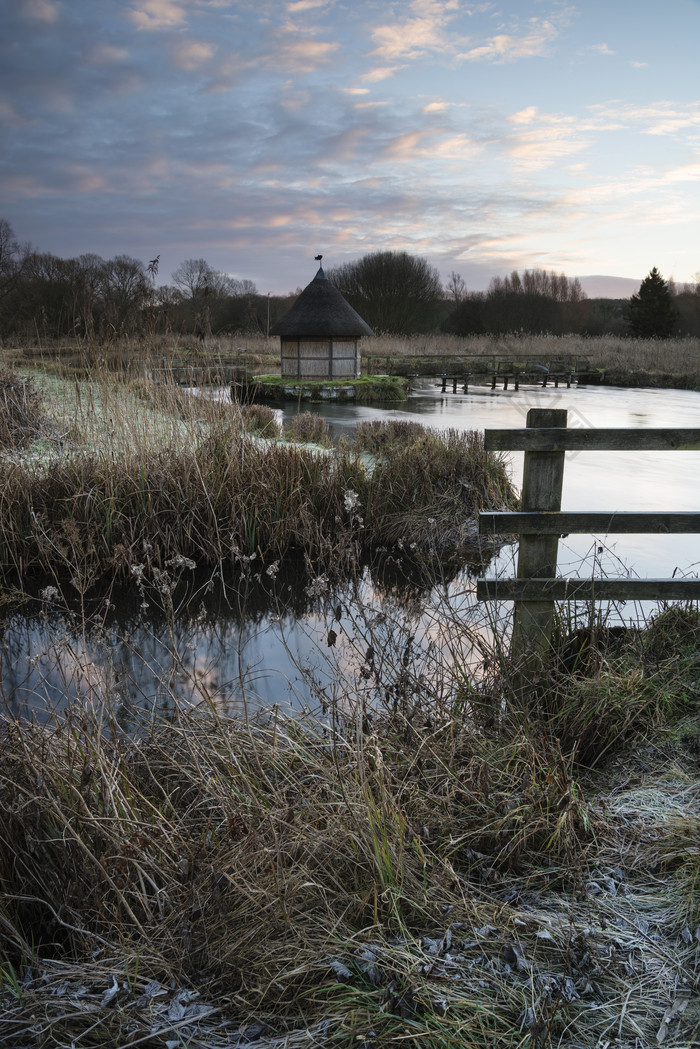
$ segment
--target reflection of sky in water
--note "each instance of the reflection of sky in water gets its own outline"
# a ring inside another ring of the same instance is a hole
[[[569,426],[579,428],[602,427],[634,428],[700,427],[700,393],[694,391],[619,389],[593,386],[569,389],[525,387],[517,392],[473,387],[468,394],[442,394],[434,381],[423,380],[405,407],[384,410],[367,406],[302,406],[325,416],[334,432],[345,432],[359,421],[379,419],[415,419],[440,429],[523,428],[530,407],[567,408]],[[566,510],[700,510],[700,452],[598,452],[566,454],[562,508]],[[611,535],[604,540],[603,569],[609,575],[633,574],[642,577],[671,577],[676,569],[696,573],[700,557],[700,537],[693,535]],[[596,546],[591,536],[570,536],[560,544],[560,572],[586,575],[586,567],[580,564]],[[519,485],[522,474],[522,452],[509,455],[513,479]],[[296,405],[284,409],[287,416],[296,412]],[[507,559],[510,572],[510,552]]]
[[[353,596],[351,587],[313,602],[303,597],[304,582],[280,583],[277,601],[255,598],[255,608],[206,607],[169,625],[163,616],[147,614],[142,620],[116,615],[85,634],[59,613],[12,617],[2,629],[2,687],[6,706],[42,717],[47,709],[64,705],[67,694],[100,704],[106,696],[118,696],[122,723],[132,725],[135,710],[168,709],[175,695],[193,703],[214,703],[219,710],[278,705],[299,708],[352,696],[372,701],[397,677],[404,652],[417,691],[423,681],[434,687],[447,658],[477,675],[491,634],[487,619],[494,610],[474,603],[474,581],[466,572],[430,592],[408,596],[378,582],[366,571]],[[592,388],[565,390],[479,391],[445,396],[428,383],[401,409],[343,405],[301,406],[325,416],[337,434],[367,419],[414,418],[439,428],[474,429],[523,426],[528,407],[567,407],[571,426],[695,426],[700,422],[700,394],[682,391],[645,391]],[[562,507],[569,510],[698,509],[700,456],[697,452],[567,453]],[[560,542],[559,573],[579,576],[636,574],[643,577],[668,577],[677,569],[696,574],[700,561],[699,536],[570,536]],[[485,574],[514,575],[515,548],[509,546]],[[513,477],[519,482],[523,456],[512,455]],[[634,618],[634,607],[622,607],[623,618]],[[471,649],[470,633],[477,639],[477,650]],[[297,406],[284,408],[287,417]]]
[[[42,718],[47,710],[62,708],[67,696],[99,706],[109,697],[124,728],[133,724],[137,712],[166,711],[172,707],[174,696],[187,703],[212,705],[226,711],[270,707],[317,708],[335,701],[342,705],[364,698],[370,704],[391,685],[404,666],[414,682],[436,682],[447,653],[458,654],[464,665],[482,662],[482,653],[473,651],[463,624],[474,619],[474,633],[483,628],[475,620],[483,618],[483,610],[473,602],[473,583],[465,572],[446,586],[418,595],[376,589],[368,570],[356,587],[345,587],[308,601],[305,613],[282,612],[285,592],[270,600],[267,609],[250,617],[221,613],[178,618],[174,623],[148,611],[141,617],[84,628],[56,610],[32,616],[16,615],[7,620],[2,635],[2,683],[5,706],[13,712]],[[461,626],[455,627],[455,615],[460,614]]]

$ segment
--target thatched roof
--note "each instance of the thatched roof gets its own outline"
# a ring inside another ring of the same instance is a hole
[[[320,266],[315,277],[301,293],[289,310],[270,328],[270,335],[301,337],[355,337],[372,335],[373,331],[347,301],[336,287],[329,280]]]

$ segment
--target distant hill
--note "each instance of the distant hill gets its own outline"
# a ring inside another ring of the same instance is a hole
[[[629,278],[601,275],[594,275],[590,276],[583,276],[578,278],[584,290],[589,298],[606,298],[619,299],[628,298],[639,290],[641,279]]]

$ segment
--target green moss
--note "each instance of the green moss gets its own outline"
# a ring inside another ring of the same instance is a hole
[[[283,380],[280,375],[255,376],[255,383],[259,385],[258,396],[266,399],[281,400],[340,401],[373,402],[402,401],[407,398],[409,383],[408,379],[396,376],[364,376],[357,379],[337,381],[325,380],[306,380],[299,382],[292,380]]]

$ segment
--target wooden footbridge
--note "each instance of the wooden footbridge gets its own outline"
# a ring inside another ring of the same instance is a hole
[[[505,391],[511,386],[516,391],[523,385],[552,386],[557,389],[563,383],[568,389],[573,384],[600,384],[603,372],[592,367],[587,359],[576,355],[564,355],[551,359],[526,355],[504,359],[494,355],[489,357],[441,356],[430,357],[384,356],[363,357],[363,373],[397,375],[412,378],[434,378],[440,381],[441,392],[468,392],[470,385],[489,386],[494,390],[501,384]]]

